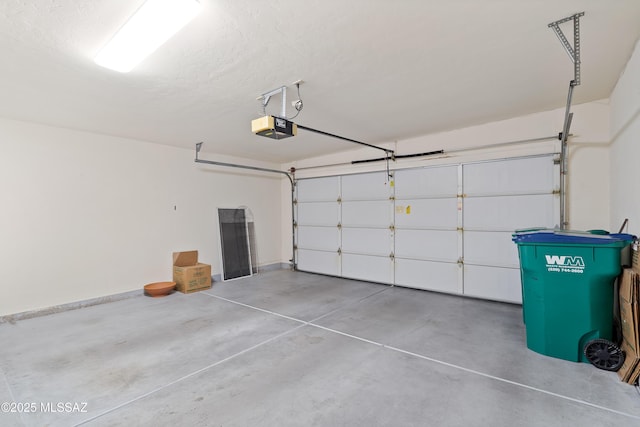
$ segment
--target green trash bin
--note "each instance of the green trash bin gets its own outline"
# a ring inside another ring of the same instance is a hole
[[[621,250],[633,241],[634,236],[626,234],[594,234],[561,230],[517,230],[512,239],[518,246],[520,263],[523,306],[523,319],[525,324],[527,347],[536,352],[553,357],[576,362],[590,362],[584,354],[585,346],[597,338],[611,341],[613,333],[613,315],[614,281],[621,271]]]

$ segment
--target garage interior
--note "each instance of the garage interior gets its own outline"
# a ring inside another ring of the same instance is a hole
[[[305,3],[282,0],[268,2],[198,0],[199,14],[127,73],[115,71],[93,62],[100,50],[145,1],[7,0],[0,5],[0,172],[3,206],[0,210],[0,256],[5,264],[0,299],[0,424],[4,426],[135,425],[271,426],[400,425],[584,426],[634,425],[640,422],[640,394],[614,373],[536,353],[527,348],[517,247],[510,239],[516,229],[536,227],[619,231],[640,236],[640,184],[636,174],[640,148],[640,3],[633,0],[444,1]],[[212,287],[153,299],[142,292],[145,284],[172,280],[172,253],[195,250],[212,271]],[[221,234],[222,210],[241,213],[246,268],[236,276],[224,253],[234,245]],[[251,122],[265,116],[286,119],[298,128],[295,136],[276,139],[254,134]]]

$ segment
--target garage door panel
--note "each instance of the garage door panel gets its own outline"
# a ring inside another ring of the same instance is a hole
[[[383,256],[388,256],[393,250],[393,238],[390,230],[383,228],[379,229],[363,228],[342,228],[342,252]]]
[[[464,198],[463,221],[465,229],[479,229],[511,231],[520,228],[539,227],[555,227],[553,208],[555,195],[549,194],[547,195],[517,196],[471,197]]]
[[[395,220],[396,228],[442,228],[457,229],[457,198],[435,198],[433,199],[413,199],[396,202],[396,212]]]
[[[459,240],[457,231],[431,230],[406,230],[396,229],[395,238],[395,257],[429,260],[456,262],[459,257]]]
[[[340,194],[340,177],[330,177],[307,179],[301,179],[296,182],[297,196],[298,202],[323,201],[337,201]]]
[[[443,196],[457,196],[458,186],[458,165],[450,166],[402,170],[395,172],[395,193],[396,199],[410,199],[426,197]]]
[[[298,203],[297,208],[297,221],[299,225],[328,226],[338,226],[340,215],[339,209],[340,205],[336,202],[317,202],[315,203]]]
[[[340,276],[340,255],[336,252],[329,252],[309,250],[297,249],[297,261],[298,269],[302,271],[326,274],[336,276]]]
[[[342,220],[341,222],[343,226],[358,227],[370,227],[377,228],[381,227],[388,228],[392,223],[392,203],[388,200],[382,201],[354,201],[342,203]]]
[[[332,251],[336,252],[340,246],[340,234],[337,227],[324,227],[302,226],[297,227],[297,246],[302,249],[311,249],[328,251]]]
[[[395,272],[396,284],[398,285],[421,289],[458,294],[462,294],[462,286],[459,282],[459,271],[460,267],[456,264],[426,261],[410,260],[396,258]]]
[[[342,200],[388,200],[392,193],[389,179],[385,171],[377,173],[372,173],[349,175],[343,176],[341,184],[342,192]]]
[[[512,241],[512,232],[486,232],[466,231],[464,237],[464,263],[473,264],[490,265],[519,268],[519,262],[517,246]]]
[[[469,164],[463,166],[463,183],[464,193],[470,196],[476,194],[523,194],[550,193],[554,187],[554,169],[553,156],[517,159]]]
[[[346,254],[342,253],[342,276],[344,277],[375,282],[392,284],[394,279],[393,272],[393,260],[389,257],[381,257],[364,255]]]
[[[465,265],[464,272],[464,294],[468,296],[494,300],[517,303],[522,304],[522,297],[520,275],[520,270],[518,269]]]

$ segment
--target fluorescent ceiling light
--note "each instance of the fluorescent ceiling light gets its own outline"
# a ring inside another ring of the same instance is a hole
[[[147,0],[127,22],[102,49],[95,58],[96,64],[121,72],[128,72],[165,42],[197,15],[201,7],[200,3],[195,0]]]

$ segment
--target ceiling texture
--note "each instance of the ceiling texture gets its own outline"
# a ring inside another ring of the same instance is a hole
[[[188,148],[204,140],[204,151],[280,163],[355,148],[352,144],[301,130],[296,137],[276,141],[251,134],[250,120],[263,115],[259,95],[286,84],[288,100],[298,99],[293,81],[304,80],[300,88],[305,108],[294,121],[299,124],[373,144],[379,144],[494,121],[564,106],[574,66],[548,23],[584,11],[581,28],[582,84],[574,91],[574,104],[608,98],[640,35],[640,1],[636,0],[345,0],[304,1],[300,0],[202,0],[202,13],[131,72],[123,74],[99,67],[92,61],[96,53],[142,4],[144,0],[1,0],[0,7],[0,116]],[[282,107],[275,96],[265,110],[276,116]],[[571,41],[573,28],[571,22],[560,26]],[[288,116],[296,113],[289,103]]]

